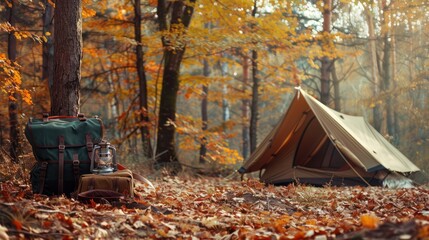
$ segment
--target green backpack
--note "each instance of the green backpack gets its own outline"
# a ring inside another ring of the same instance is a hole
[[[48,195],[57,195],[64,194],[69,195],[76,190],[80,175],[90,173],[90,165],[94,144],[98,144],[103,139],[103,126],[102,122],[98,117],[92,118],[86,118],[81,114],[77,117],[62,116],[56,117],[50,117],[45,113],[42,119],[30,119],[25,128],[25,135],[31,145],[37,162],[33,167],[30,173],[30,179],[33,192]]]

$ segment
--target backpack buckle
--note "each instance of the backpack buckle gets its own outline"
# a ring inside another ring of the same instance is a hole
[[[65,148],[65,145],[59,145],[58,148],[60,152],[64,152]]]

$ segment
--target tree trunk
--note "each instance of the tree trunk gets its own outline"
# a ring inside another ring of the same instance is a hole
[[[51,111],[51,115],[62,115],[75,116],[79,113],[80,101],[81,58],[82,56],[82,18],[81,14],[82,10],[81,0],[69,0],[67,1],[56,1],[54,20],[54,80],[52,88]]]
[[[397,103],[397,96],[396,92],[397,88],[397,67],[396,42],[396,38],[395,34],[392,34],[391,42],[392,54],[392,75],[393,89],[395,93],[393,94],[392,105],[394,106],[398,106]],[[400,142],[400,127],[399,110],[396,108],[394,108],[393,113],[394,131],[395,129],[393,136],[393,144],[397,146],[399,146]]]
[[[18,94],[12,92],[9,98],[8,108],[9,116],[9,141],[10,139],[9,153],[11,157],[14,162],[19,162],[18,156],[18,152],[20,139],[18,120],[18,103],[17,105]],[[8,36],[8,57],[11,62],[15,62],[17,53],[17,40],[14,35],[14,31],[11,31]],[[9,12],[8,20],[12,27],[16,26],[15,17],[15,13],[16,9],[15,2],[11,1],[11,5],[8,12]]]
[[[323,104],[328,105],[330,101],[330,80],[332,60],[325,56],[321,60],[321,101]],[[330,46],[329,42],[331,41],[328,37],[331,31],[332,4],[332,0],[323,0],[324,3],[323,8],[323,32],[324,38],[322,44],[322,50],[329,51],[329,46]]]
[[[225,123],[230,120],[230,105],[228,100],[226,97],[228,94],[228,88],[226,84],[223,84],[222,89],[223,98],[222,99],[222,119],[223,123]],[[221,76],[224,77],[227,75],[228,69],[228,64],[219,62],[219,67],[221,72]]]
[[[340,81],[338,78],[335,65],[335,61],[332,61],[332,65],[331,70],[333,84],[334,90],[334,104],[335,110],[340,112],[341,110],[341,105],[340,86]]]
[[[394,128],[393,115],[393,110],[391,92],[391,53],[390,32],[387,25],[389,24],[389,17],[387,12],[388,8],[385,0],[383,0],[382,3],[383,10],[383,14],[382,25],[385,26],[382,31],[383,33],[383,49],[382,74],[382,80],[383,78],[382,87],[382,91],[386,96],[385,104],[386,118],[386,122],[387,134],[391,137],[393,137],[395,132]]]
[[[135,15],[134,24],[136,47],[136,59],[137,71],[139,82],[139,88],[140,92],[139,94],[140,116],[140,125],[141,139],[143,147],[143,153],[145,157],[149,159],[152,158],[152,151],[150,132],[150,124],[148,112],[147,86],[146,76],[144,66],[144,56],[142,43],[141,30],[142,13],[141,12],[141,0],[135,0],[134,5]]]
[[[258,122],[259,110],[258,106],[259,102],[259,86],[260,84],[258,68],[258,56],[257,51],[253,50],[252,53],[252,76],[253,80],[252,91],[251,110],[250,125],[249,132],[250,130],[250,151],[253,153],[257,146],[257,138]]]
[[[365,10],[368,23],[368,29],[370,49],[371,75],[372,79],[371,80],[373,84],[373,97],[374,101],[373,106],[373,126],[377,131],[381,132],[382,121],[381,106],[378,100],[380,93],[380,82],[378,76],[377,60],[376,43],[376,39],[374,27],[373,15],[370,9],[366,8]]]
[[[242,125],[243,123],[242,130],[242,147],[243,147],[242,151],[243,159],[247,159],[249,156],[250,145],[249,142],[249,110],[249,100],[245,98],[242,102]],[[243,77],[242,90],[244,94],[246,91],[247,86],[249,82],[249,61],[248,57],[245,56],[243,59]]]
[[[204,134],[208,127],[208,95],[209,89],[207,85],[203,85],[202,88],[202,95],[201,110],[202,126],[203,134]],[[206,146],[207,140],[205,136],[203,136],[201,139],[200,151],[199,158],[199,163],[203,163],[202,164],[206,162],[206,156],[207,150]],[[208,61],[204,58],[203,74],[206,78],[210,76],[210,70]]]
[[[42,67],[42,81],[47,81],[50,93],[51,98],[52,100],[52,92],[53,78],[54,66],[53,68],[54,60],[53,32],[54,28],[53,24],[54,8],[49,1],[45,0],[44,4],[45,8],[43,15],[43,35],[46,37],[47,41],[42,43],[42,56],[43,60]]]
[[[393,111],[391,92],[391,62],[390,64],[391,56],[391,45],[389,39],[390,38],[387,33],[384,37],[383,62],[382,66],[383,68],[382,74],[383,82],[383,87],[382,91],[386,96],[385,104],[386,116],[386,121],[387,133],[391,138],[394,134]]]
[[[256,149],[257,145],[257,139],[258,121],[259,111],[258,107],[259,101],[259,85],[260,83],[258,65],[258,54],[256,50],[252,50],[252,78],[253,82],[252,89],[251,112],[250,121],[249,133],[250,137],[250,151],[252,152]],[[255,18],[258,10],[257,5],[257,0],[254,0],[252,15]],[[250,26],[253,28],[255,25]]]
[[[164,49],[164,66],[160,105],[158,119],[159,117],[157,139],[157,162],[155,166],[157,168],[165,167],[171,174],[176,174],[181,170],[181,166],[177,154],[175,147],[175,128],[174,123],[176,119],[176,104],[179,87],[179,81],[180,67],[186,47],[186,45],[176,46],[172,46],[167,36],[163,36],[162,41]],[[189,26],[194,8],[195,0],[192,0],[188,3],[181,0],[172,2],[171,16],[167,17],[168,13],[167,2],[164,0],[158,0],[158,5],[157,12],[160,31],[166,31],[168,30],[179,38],[186,34],[186,30]],[[175,27],[179,24],[183,24],[184,28],[181,30],[171,28]],[[170,19],[170,26],[168,26],[168,19]]]

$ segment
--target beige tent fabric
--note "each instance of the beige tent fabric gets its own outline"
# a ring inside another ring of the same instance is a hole
[[[341,113],[327,107],[303,91],[301,89],[301,94],[305,97],[307,102],[328,134],[334,142],[338,141],[357,157],[358,157],[364,167],[367,171],[380,164],[391,171],[402,172],[410,172],[419,171],[420,169],[398,150],[392,145],[379,133],[361,117],[352,116]]]
[[[370,172],[382,169],[399,172],[412,172],[421,170],[411,162],[400,152],[386,140],[362,118],[343,114],[327,107],[309,95],[304,90],[299,89],[285,115],[268,135],[244,164],[240,172],[251,172],[265,169],[261,179],[267,182],[279,182],[286,179],[329,176],[370,178],[375,176]],[[344,158],[348,166],[353,166],[353,169],[333,169],[326,171],[318,172],[316,168],[297,167],[295,163],[299,165],[312,164],[316,161],[322,162],[331,160],[317,154],[325,145],[320,141],[331,141]],[[317,155],[321,159],[316,159]]]

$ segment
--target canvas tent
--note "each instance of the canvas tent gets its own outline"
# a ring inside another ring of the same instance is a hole
[[[297,182],[321,186],[326,184],[339,185],[381,185],[384,178],[392,174],[401,173],[405,174],[421,170],[417,167],[361,117],[343,114],[327,107],[301,89],[298,90],[287,112],[279,122],[262,142],[238,171],[242,174],[259,171],[261,180],[267,183],[276,184],[285,184],[297,181]]]

